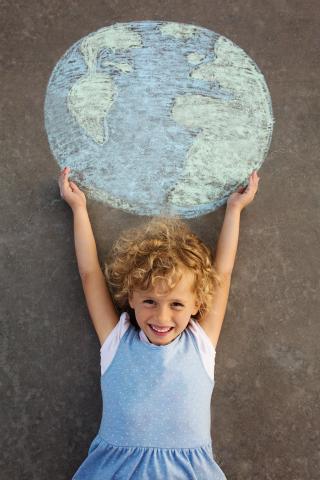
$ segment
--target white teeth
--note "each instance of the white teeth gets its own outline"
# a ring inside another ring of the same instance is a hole
[[[162,329],[160,329],[152,325],[151,326],[152,328],[157,331],[162,333],[167,332],[171,329],[171,327]]]

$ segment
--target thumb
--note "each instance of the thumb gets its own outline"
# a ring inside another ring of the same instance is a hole
[[[73,192],[84,195],[84,193],[75,183],[71,181],[70,184],[73,191]]]

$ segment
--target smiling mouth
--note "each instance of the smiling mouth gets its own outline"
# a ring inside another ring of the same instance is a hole
[[[160,328],[151,324],[149,326],[152,331],[157,335],[160,336],[164,336],[170,332],[173,328],[174,327],[162,327]]]

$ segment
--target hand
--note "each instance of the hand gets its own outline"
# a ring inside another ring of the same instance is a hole
[[[65,167],[59,174],[58,182],[60,190],[60,194],[62,198],[66,201],[73,210],[78,207],[86,207],[86,199],[85,195],[78,187],[74,182],[68,180],[68,176],[71,170],[69,167]]]
[[[239,187],[236,192],[230,195],[227,201],[227,206],[234,206],[239,207],[240,211],[253,201],[255,195],[258,189],[258,185],[259,183],[260,177],[258,177],[257,171],[253,171],[249,178],[249,182],[247,187]]]

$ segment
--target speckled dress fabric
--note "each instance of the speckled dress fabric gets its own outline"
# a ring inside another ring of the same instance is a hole
[[[226,477],[214,459],[210,432],[211,418],[210,405],[214,384],[208,375],[201,361],[197,345],[192,333],[187,328],[169,344],[161,346],[145,343],[140,340],[138,331],[131,325],[121,339],[117,352],[111,364],[101,378],[101,386],[103,401],[103,412],[99,431],[91,444],[86,458],[71,480],[226,480]]]

